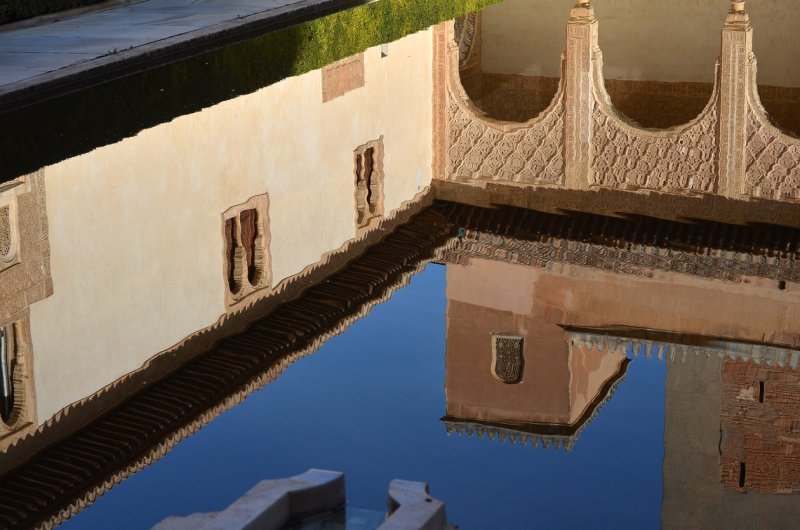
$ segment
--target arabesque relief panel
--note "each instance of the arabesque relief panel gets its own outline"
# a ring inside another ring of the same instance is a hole
[[[435,60],[447,68],[446,122],[436,133],[443,137],[442,155],[446,158],[445,174],[438,178],[480,185],[488,181],[521,186],[589,190],[610,189],[628,192],[654,192],[691,197],[714,195],[736,200],[762,199],[786,202],[800,201],[800,140],[773,126],[758,96],[751,22],[742,2],[732,2],[722,30],[722,46],[714,84],[606,81],[603,76],[603,56],[598,44],[598,22],[589,1],[572,7],[557,92],[547,107],[536,116],[530,116],[543,107],[542,95],[546,92],[534,78],[482,73],[471,65],[467,71],[459,60],[464,53],[464,39],[453,35],[453,25],[444,25],[448,45]],[[658,117],[641,120],[647,125],[667,125],[677,115],[685,123],[665,129],[650,129],[633,120],[613,105],[609,90],[626,94],[622,107],[641,106],[639,116],[657,100],[670,104],[656,110]],[[468,56],[480,58],[480,39],[474,38]],[[495,97],[510,92],[514,97]]]

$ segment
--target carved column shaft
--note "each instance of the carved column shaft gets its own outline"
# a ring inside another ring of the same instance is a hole
[[[749,23],[749,17],[744,10],[744,2],[733,2],[731,11],[728,15],[722,33],[720,64],[720,96],[719,177],[718,194],[734,198],[741,196],[745,175],[745,159],[747,116],[747,98],[748,76],[752,74],[754,60],[752,50],[752,29]]]
[[[446,180],[447,124],[447,77],[449,73],[450,54],[454,52],[455,44],[453,40],[453,21],[440,23],[433,28],[433,142],[432,165],[432,176],[434,180]]]
[[[567,42],[565,56],[565,104],[566,108],[565,125],[565,156],[566,186],[571,189],[586,189],[589,184],[591,132],[591,118],[593,102],[592,83],[592,72],[594,56],[598,49],[598,26],[592,6],[588,3],[578,3],[572,9],[570,19],[567,26]]]

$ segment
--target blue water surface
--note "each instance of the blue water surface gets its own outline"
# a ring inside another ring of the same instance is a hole
[[[409,285],[312,355],[290,366],[283,375],[185,440],[155,464],[129,478],[63,525],[67,528],[149,528],[167,516],[224,509],[262,479],[296,475],[311,467],[345,471],[349,504],[370,509],[385,509],[387,488],[393,477],[428,482],[433,496],[445,502],[449,520],[463,529],[532,528],[659,528],[661,518],[665,363],[637,357],[629,366],[627,376],[596,419],[582,432],[572,452],[516,445],[474,437],[447,435],[440,418],[445,415],[445,266],[431,265]]]

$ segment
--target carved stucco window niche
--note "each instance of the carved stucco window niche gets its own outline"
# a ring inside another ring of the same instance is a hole
[[[32,363],[30,359],[30,342],[28,334],[28,318],[0,326],[0,449],[7,447],[10,443],[26,434],[35,428],[35,408],[32,403],[33,395],[31,371]]]
[[[226,286],[226,305],[232,305],[254,291],[271,287],[272,276],[269,246],[270,240],[268,209],[269,203],[267,193],[252,198],[242,204],[231,207],[223,215],[224,257],[224,270]]]
[[[492,334],[492,360],[491,369],[494,376],[504,383],[509,384],[515,384],[521,382],[524,369],[524,339],[518,336],[508,335]]]
[[[384,155],[383,136],[378,139],[367,143],[359,147],[354,151],[355,183],[356,228],[365,228],[372,219],[383,216],[384,211],[384,180],[383,161]]]
[[[5,269],[19,262],[18,249],[18,240],[16,198],[13,194],[6,194],[0,197],[0,270]]]

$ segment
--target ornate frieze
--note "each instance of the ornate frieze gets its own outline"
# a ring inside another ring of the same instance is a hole
[[[601,333],[598,329],[596,333],[571,330],[570,335],[573,341],[585,343],[588,349],[595,348],[599,351],[607,351],[624,353],[630,351],[636,357],[643,355],[648,359],[655,358],[679,363],[707,361],[712,358],[748,361],[757,365],[774,366],[794,370],[800,366],[800,350],[762,344],[707,340],[705,344],[683,344],[675,342],[634,338],[620,334]]]
[[[443,257],[446,261],[454,263],[468,263],[471,257],[487,258],[545,268],[555,263],[566,263],[594,268],[601,270],[652,278],[654,270],[677,272],[703,277],[738,282],[749,276],[759,276],[781,281],[800,282],[800,268],[796,267],[793,258],[758,256],[736,251],[717,251],[705,253],[686,251],[639,244],[628,244],[622,248],[611,245],[549,237],[539,241],[523,240],[470,230],[466,232],[459,246],[448,250]]]

